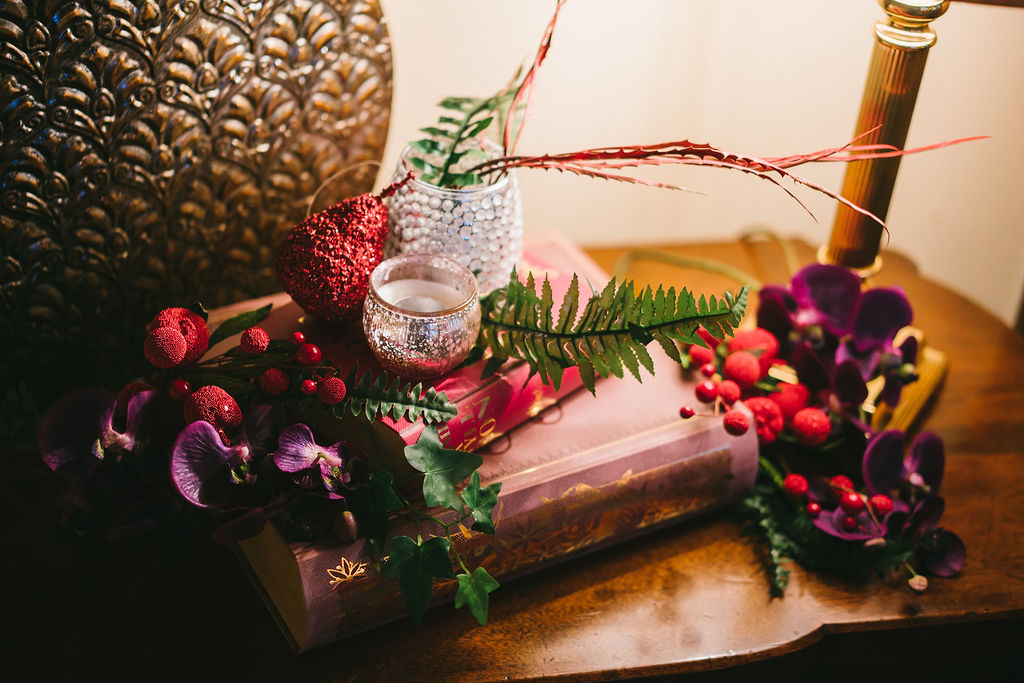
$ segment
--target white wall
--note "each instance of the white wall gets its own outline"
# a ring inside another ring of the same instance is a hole
[[[520,153],[562,152],[585,147],[688,139],[755,156],[776,156],[838,145],[851,139],[874,38],[872,28],[883,13],[874,0],[570,0],[563,10],[552,49],[542,69]],[[934,24],[940,40],[931,52],[907,146],[982,134],[992,138],[903,160],[888,219],[892,248],[911,255],[924,273],[962,292],[1008,322],[1014,321],[1024,284],[1024,76],[1024,10],[956,3]],[[817,218],[817,223],[780,190],[749,176],[725,170],[661,168],[651,174],[707,193],[703,196],[576,178],[545,171],[519,172],[528,232],[559,229],[584,246],[730,239],[752,224],[768,224],[781,234],[802,237],[814,244],[827,240],[836,204],[810,191],[798,191]],[[475,2],[471,0],[383,1],[394,48],[394,107],[385,165],[392,166],[405,142],[417,136],[416,129],[437,119],[434,103],[447,95],[485,95],[501,87],[519,64],[531,59],[554,6],[553,0]],[[800,171],[830,188],[839,189],[844,167],[834,164]]]

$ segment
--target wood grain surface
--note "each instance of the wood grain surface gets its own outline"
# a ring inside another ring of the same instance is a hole
[[[748,680],[785,674],[788,680],[888,680],[926,675],[932,680],[1016,680],[1005,668],[1020,656],[1024,633],[1024,339],[972,302],[922,277],[907,259],[888,252],[876,285],[904,287],[930,343],[950,355],[951,367],[945,385],[920,418],[920,427],[940,434],[948,452],[943,525],[959,533],[968,548],[967,563],[959,578],[933,580],[926,594],[913,594],[902,576],[865,584],[794,570],[784,599],[770,599],[759,547],[724,513],[684,523],[510,583],[491,596],[490,624],[480,628],[465,610],[433,609],[418,629],[406,619],[296,658],[291,655],[265,608],[228,552],[212,546],[191,547],[156,567],[132,554],[88,566],[37,572],[36,581],[3,589],[20,637],[6,640],[8,671],[27,670],[40,679],[139,678],[149,680],[416,680],[471,681],[552,679],[572,681],[671,676],[698,671],[697,680]],[[776,243],[659,246],[669,253],[726,261],[769,283],[789,279]],[[640,260],[628,272],[636,280],[669,283],[708,293],[736,287],[727,277]],[[624,249],[593,249],[588,252],[609,271]],[[801,264],[813,261],[812,249],[799,243],[795,251]]]

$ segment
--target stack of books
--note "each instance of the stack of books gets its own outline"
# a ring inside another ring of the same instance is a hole
[[[481,381],[479,366],[463,368],[432,383],[458,405],[459,415],[438,430],[446,446],[482,453],[481,486],[502,481],[493,536],[465,529],[454,537],[460,551],[502,582],[734,501],[753,483],[757,468],[757,441],[752,429],[739,438],[726,434],[719,419],[709,417],[679,418],[679,406],[693,401],[693,379],[685,377],[677,365],[652,344],[656,372],[639,383],[633,377],[601,379],[595,396],[580,390],[579,374],[567,373],[558,392],[531,376],[525,363],[510,363],[496,375]],[[238,543],[237,553],[295,651],[305,651],[405,616],[405,607],[396,582],[379,578],[363,540],[348,544],[327,540],[315,543],[293,542],[270,524],[259,536]],[[556,297],[565,291],[574,272],[598,290],[608,278],[583,252],[556,234],[529,238],[520,272],[550,278]],[[267,302],[277,303],[266,323],[273,338],[300,329],[320,340],[324,334],[283,294],[218,312],[222,316]],[[400,455],[404,444],[415,442],[424,425],[381,418],[376,426],[388,449]],[[327,356],[371,362],[361,336],[354,330],[324,345]],[[458,584],[453,580],[436,584],[431,605],[452,601]]]

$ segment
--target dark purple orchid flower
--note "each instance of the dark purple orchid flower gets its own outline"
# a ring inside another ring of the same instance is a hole
[[[943,478],[945,457],[943,441],[932,432],[923,432],[916,437],[911,445],[909,455],[904,459],[905,434],[899,430],[889,430],[877,434],[869,443],[862,460],[862,472],[867,490],[871,494],[888,494],[905,482],[910,484],[914,490],[933,495],[938,493]]]
[[[218,430],[208,422],[200,420],[189,424],[179,435],[172,448],[171,461],[171,477],[179,492],[187,500],[198,507],[210,507],[222,505],[228,502],[232,485],[254,483],[256,475],[251,466],[254,456],[263,449],[269,429],[269,406],[256,406],[250,409],[242,426],[234,437],[232,445],[226,445]]]
[[[837,507],[833,510],[825,510],[813,522],[818,529],[832,536],[850,541],[868,541],[872,539],[884,539],[896,524],[901,525],[906,518],[907,506],[900,501],[893,501],[894,508],[883,519],[879,519],[872,515],[866,507],[860,513],[851,516],[842,507]],[[855,527],[849,530],[844,527],[844,520],[848,517],[852,517],[857,523]]]
[[[913,315],[910,304],[902,290],[897,288],[877,288],[868,290],[861,295],[849,337],[845,339],[836,352],[836,362],[840,363],[850,359],[856,361],[865,381],[878,374],[879,367],[883,356],[900,356],[892,343],[897,332],[912,321]]]
[[[809,339],[814,347],[820,347],[825,332],[836,338],[843,337],[851,331],[861,293],[860,279],[845,267],[815,264],[802,269],[794,275],[788,287],[766,286],[761,289],[757,325],[773,333],[782,348],[801,339]]]
[[[941,496],[931,495],[918,502],[910,512],[891,513],[891,527],[898,533],[899,537],[909,541],[916,546],[915,557],[917,564],[929,574],[942,577],[951,577],[963,568],[966,558],[966,550],[962,541],[955,533],[937,526],[944,512],[944,501]]]
[[[868,389],[855,363],[849,361],[830,367],[825,364],[808,342],[802,342],[794,348],[790,362],[796,372],[800,382],[805,385],[822,405],[826,406],[830,412],[852,422],[861,431],[866,433],[871,430],[861,419],[861,407],[868,394]]]
[[[116,397],[105,390],[94,388],[79,388],[65,395],[53,404],[41,421],[37,435],[37,445],[42,458],[49,468],[57,470],[76,462],[102,460],[111,454],[118,458],[124,453],[133,451],[146,406],[156,395],[156,391],[141,391],[131,398],[127,408],[127,416],[123,430],[115,424]]]
[[[307,425],[299,423],[284,429],[279,436],[278,447],[274,455],[274,462],[283,472],[296,473],[319,466],[320,479],[332,498],[340,497],[337,492],[345,485],[352,483],[351,465],[362,461],[361,452],[353,443],[341,441],[329,446],[322,446],[316,443],[311,430]]]

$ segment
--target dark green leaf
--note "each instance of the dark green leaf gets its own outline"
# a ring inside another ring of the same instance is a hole
[[[446,181],[445,186],[454,187],[466,187],[481,184],[482,180],[478,174],[472,173],[449,173],[446,177]]]
[[[478,471],[474,471],[469,484],[463,491],[461,496],[466,506],[469,510],[474,520],[473,529],[494,535],[494,525],[492,519],[493,509],[498,501],[498,497],[501,487],[501,482],[496,482],[483,489],[480,486],[480,477]]]
[[[238,334],[264,320],[267,316],[272,308],[272,304],[266,304],[268,305],[252,311],[241,313],[226,320],[211,332],[209,342],[211,346],[233,335]]]
[[[443,145],[432,139],[422,139],[409,142],[409,147],[419,152],[426,154],[440,154],[443,150]]]
[[[479,567],[471,574],[460,574],[456,576],[459,586],[455,598],[455,605],[457,609],[467,605],[473,615],[481,625],[486,625],[487,621],[489,601],[489,594],[498,588],[500,584],[495,579],[491,577],[483,567]]]
[[[393,477],[390,472],[383,471],[372,474],[369,483],[365,486],[349,490],[345,496],[346,505],[356,518],[360,533],[364,535],[378,553],[383,552],[388,530],[388,514],[401,508],[402,504],[393,487]]]
[[[441,444],[436,427],[428,425],[424,429],[416,443],[405,447],[406,459],[414,468],[424,474],[423,489],[425,502],[429,506],[445,506],[455,510],[462,510],[462,502],[454,487],[463,481],[483,463],[482,457],[476,454],[446,448]]]
[[[408,537],[400,536],[392,539],[390,546],[390,555],[381,572],[382,576],[398,579],[408,613],[413,622],[418,625],[422,622],[432,591],[434,577],[454,578],[449,555],[450,542],[444,537],[434,537],[420,544]]]
[[[430,164],[423,159],[418,157],[409,157],[408,160],[413,167],[425,173],[431,173],[436,171],[435,167]]]
[[[446,138],[450,139],[454,137],[451,131],[436,127],[426,127],[419,129],[421,132],[425,133],[435,138]]]

